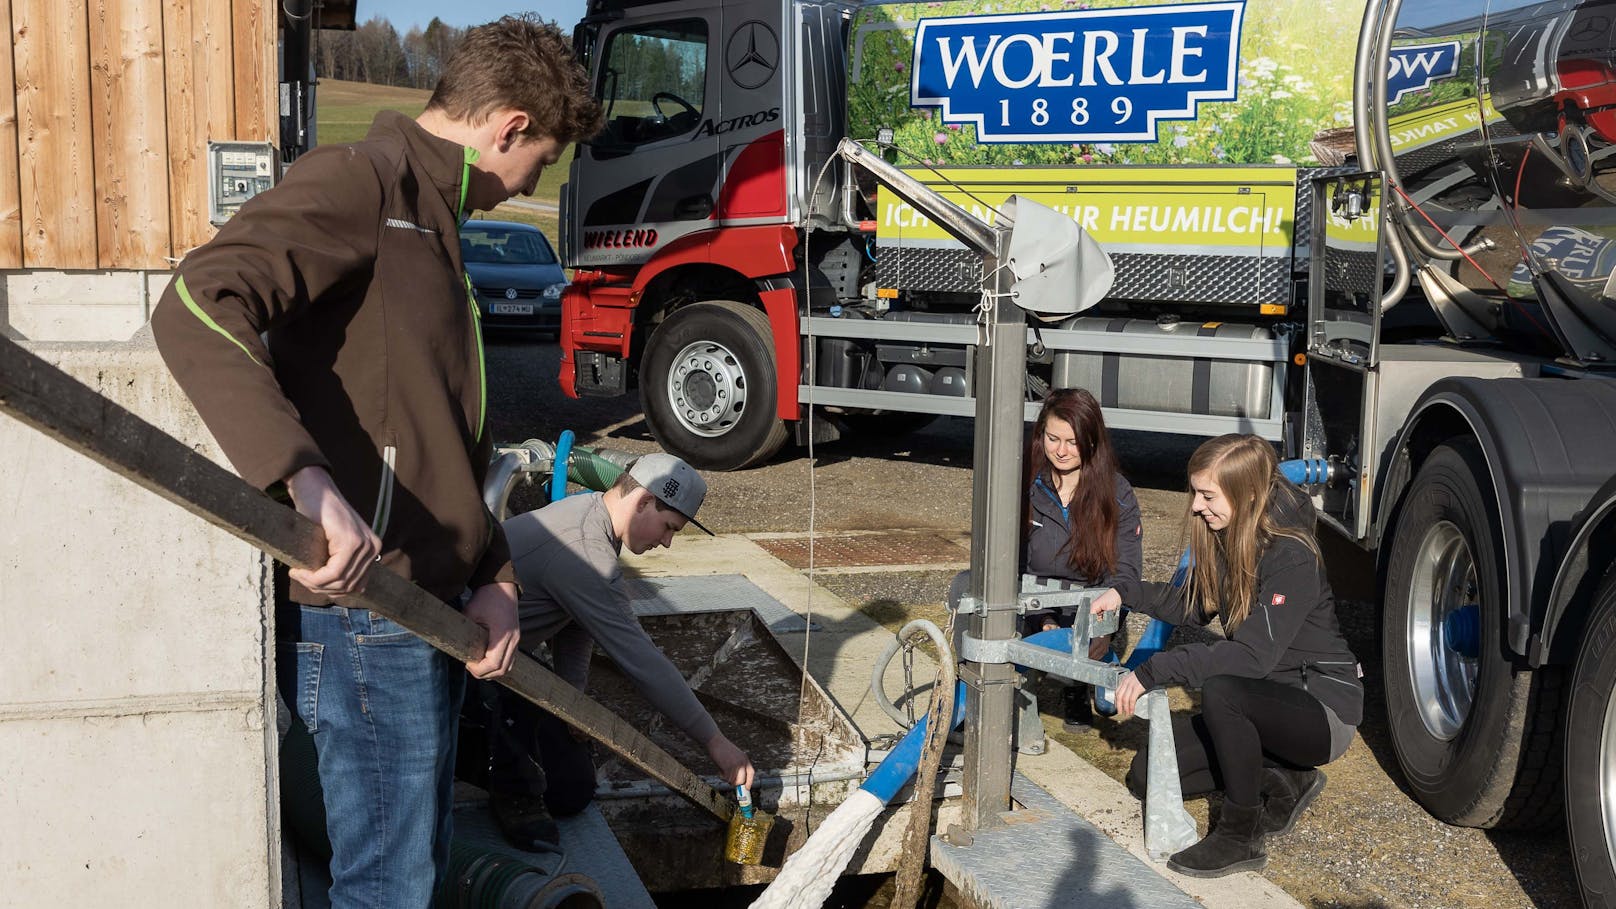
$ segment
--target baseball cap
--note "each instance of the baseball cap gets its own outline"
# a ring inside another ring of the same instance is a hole
[[[629,468],[629,475],[661,502],[681,514],[694,526],[710,535],[715,535],[694,517],[705,496],[707,485],[704,479],[684,461],[672,455],[658,452],[642,455]]]

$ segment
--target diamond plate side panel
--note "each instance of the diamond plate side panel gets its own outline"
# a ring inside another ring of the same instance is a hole
[[[1359,288],[1370,289],[1378,286],[1377,277],[1381,270],[1381,258],[1373,251],[1357,250],[1327,249],[1325,258],[1326,286],[1334,288]]]
[[[1295,266],[1298,271],[1307,270],[1314,206],[1313,180],[1332,176],[1359,172],[1358,167],[1340,166],[1334,167],[1299,168],[1297,172],[1297,201],[1293,233],[1293,241],[1296,249]]]
[[[1148,253],[1120,253],[1112,255],[1117,277],[1110,298],[1198,304],[1249,306],[1290,303],[1291,251],[1268,256],[1180,255]],[[963,249],[882,246],[877,267],[877,285],[918,292],[977,293],[981,286],[980,258]]]
[[[980,256],[962,248],[941,248],[894,246],[882,246],[878,248],[877,281],[878,287],[897,287],[913,291],[963,293],[978,292],[982,286]]]

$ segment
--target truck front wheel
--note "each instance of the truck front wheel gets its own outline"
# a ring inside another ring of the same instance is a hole
[[[1393,534],[1382,620],[1382,639],[1387,709],[1393,746],[1413,794],[1435,816],[1449,823],[1477,827],[1540,827],[1559,819],[1559,776],[1552,760],[1560,676],[1553,668],[1534,671],[1516,667],[1503,640],[1505,599],[1503,550],[1497,515],[1486,492],[1489,473],[1478,442],[1457,438],[1435,449],[1411,484]]]
[[[1578,880],[1585,906],[1601,906],[1616,903],[1616,570],[1608,573],[1598,590],[1575,665],[1566,724],[1565,791],[1569,836]]]
[[[774,347],[768,320],[760,310],[738,302],[720,301],[688,305],[673,312],[651,335],[643,357],[640,382],[642,405],[650,430],[662,447],[700,469],[733,470],[753,465],[771,456],[786,439],[786,428],[777,415],[778,383]]]

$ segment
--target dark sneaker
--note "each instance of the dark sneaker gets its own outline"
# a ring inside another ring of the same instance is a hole
[[[495,822],[505,840],[513,847],[530,852],[562,853],[559,828],[548,812],[542,796],[528,793],[490,793],[489,804]]]

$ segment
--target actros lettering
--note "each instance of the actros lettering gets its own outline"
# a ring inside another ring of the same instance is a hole
[[[751,128],[780,120],[780,108],[772,108],[768,110],[747,114],[716,122],[711,118],[706,119],[692,137],[692,141],[699,138],[721,135],[735,131]]]

